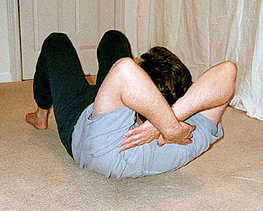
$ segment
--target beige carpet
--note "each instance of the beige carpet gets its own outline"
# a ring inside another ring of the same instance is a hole
[[[25,114],[36,109],[32,96],[32,81],[6,83],[0,84],[0,210],[263,210],[263,122],[248,117],[242,112],[229,107],[223,118],[223,125],[225,132],[224,138],[219,141],[207,152],[184,167],[176,171],[163,174],[136,179],[118,180],[105,178],[97,174],[84,170],[80,170],[74,162],[67,154],[59,140],[53,114],[50,119],[49,129],[42,131],[37,130],[25,122]]]

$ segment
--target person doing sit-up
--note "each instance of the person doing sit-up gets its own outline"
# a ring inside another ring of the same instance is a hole
[[[142,61],[137,64],[133,59],[130,45],[125,35],[118,31],[112,30],[105,33],[100,42],[97,51],[99,67],[96,85],[89,85],[85,78],[76,52],[66,34],[54,33],[48,36],[43,44],[34,75],[34,97],[38,107],[36,112],[27,114],[26,120],[40,130],[48,127],[48,117],[52,104],[60,138],[68,153],[75,160],[79,167],[97,172],[108,177],[113,176],[118,178],[137,177],[156,174],[174,170],[183,166],[209,148],[209,146],[223,135],[222,129],[219,122],[228,104],[234,95],[237,70],[235,65],[229,61],[218,64],[208,70],[192,83],[190,72],[176,56],[164,47],[155,47],[141,57]]]

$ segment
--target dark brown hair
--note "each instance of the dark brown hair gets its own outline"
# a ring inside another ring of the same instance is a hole
[[[148,52],[141,55],[142,62],[139,63],[142,69],[144,69],[151,78],[162,94],[170,105],[174,104],[178,99],[184,95],[192,83],[192,77],[190,72],[188,69],[181,61],[178,57],[166,48],[157,46],[150,49]],[[147,120],[141,115],[139,115],[142,121]]]

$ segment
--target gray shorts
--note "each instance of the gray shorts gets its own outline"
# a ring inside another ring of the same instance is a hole
[[[220,124],[216,125],[200,113],[194,115],[185,121],[189,124],[198,126],[193,133],[192,143],[186,146],[175,144],[166,144],[162,147],[158,147],[156,139],[150,143],[135,147],[122,152],[118,145],[124,140],[122,137],[128,130],[137,126],[135,112],[127,107],[120,108],[108,113],[98,115],[92,119],[93,103],[84,110],[75,127],[72,137],[72,146],[73,156],[80,168],[86,168],[89,170],[97,172],[108,177],[113,176],[117,178],[138,177],[149,175],[157,174],[177,169],[183,166],[208,149],[210,145],[222,136],[223,132]]]

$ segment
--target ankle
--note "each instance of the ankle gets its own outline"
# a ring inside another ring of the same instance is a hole
[[[48,118],[49,113],[49,109],[43,109],[38,107],[37,111],[36,112],[36,113],[38,117],[38,118],[43,119],[44,117],[44,119]]]

